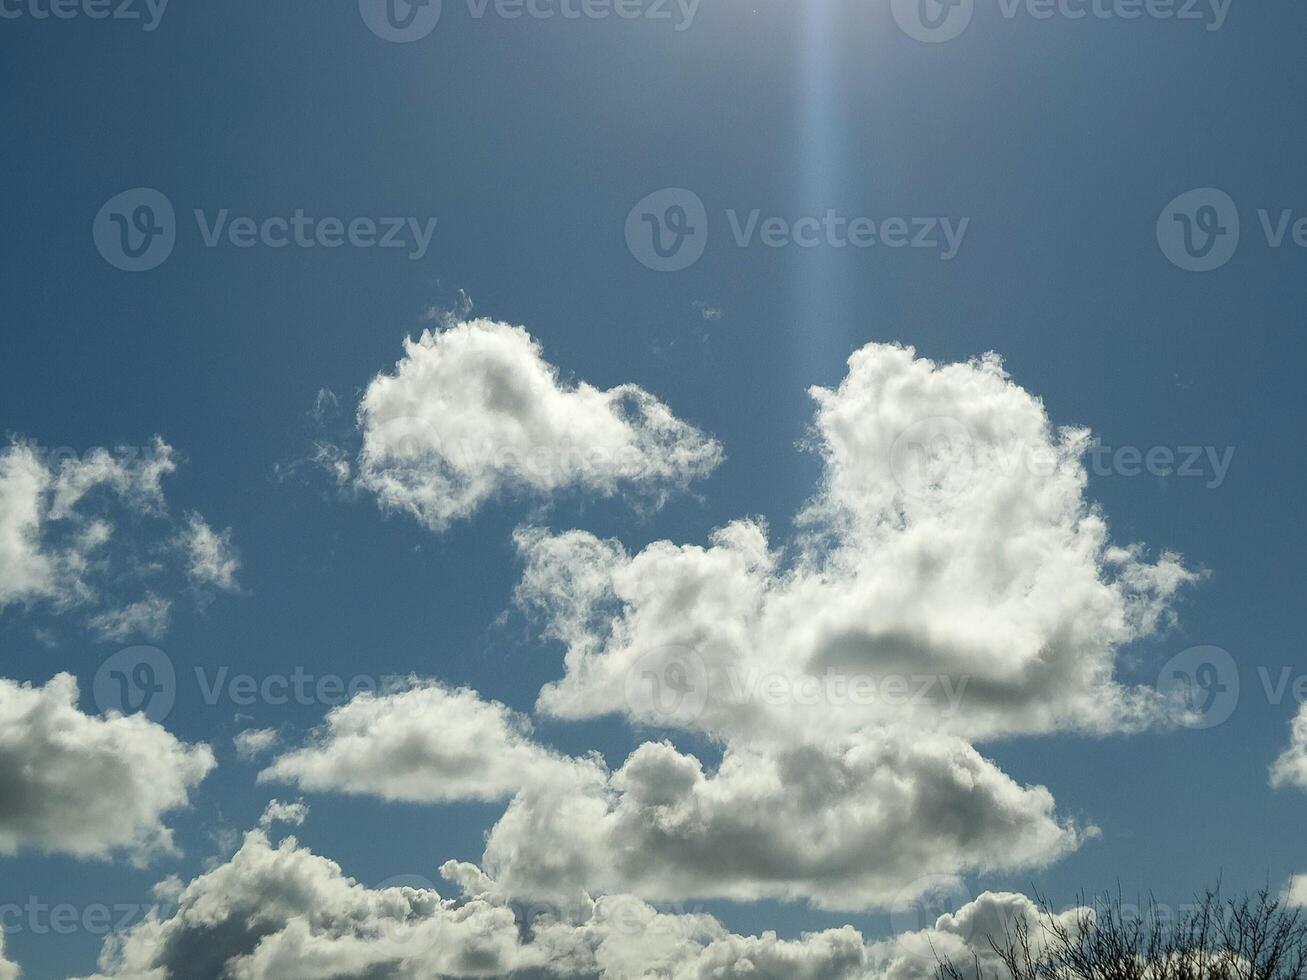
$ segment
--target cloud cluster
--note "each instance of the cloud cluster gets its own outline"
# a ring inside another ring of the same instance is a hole
[[[1015,781],[974,747],[986,739],[1060,731],[1123,732],[1167,719],[1169,702],[1117,678],[1118,651],[1168,625],[1177,593],[1196,577],[1177,556],[1112,542],[1105,518],[1086,497],[1086,431],[1054,428],[1039,400],[1012,382],[995,356],[941,366],[902,346],[871,344],[855,353],[838,389],[816,388],[811,446],[823,460],[822,480],[788,541],[776,543],[763,519],[739,518],[700,543],[655,542],[636,552],[582,530],[519,529],[514,538],[525,565],[515,598],[564,649],[562,676],[539,692],[537,711],[569,720],[619,713],[639,726],[706,735],[715,763],[662,740],[645,741],[612,769],[598,754],[571,757],[537,741],[526,718],[472,691],[418,678],[332,709],[302,745],[282,750],[277,730],[242,731],[234,745],[245,759],[275,752],[259,781],[413,803],[503,802],[478,864],[448,863],[441,870],[460,892],[450,899],[422,880],[367,887],[272,827],[305,820],[305,804],[274,802],[232,856],[166,896],[173,902],[103,946],[99,976],[125,978],[420,978],[433,977],[929,980],[941,954],[997,972],[987,936],[1041,915],[1024,896],[987,893],[924,929],[870,943],[851,926],[790,938],[734,935],[710,915],[661,912],[647,902],[798,900],[826,910],[890,909],[968,874],[1038,869],[1077,848],[1097,831],[1060,813],[1048,789]],[[655,504],[718,464],[721,448],[641,388],[566,382],[522,328],[476,319],[410,340],[394,372],[373,378],[359,405],[360,453],[330,455],[340,477],[438,532],[497,497],[623,492]],[[186,747],[143,718],[90,718],[77,712],[71,677],[41,688],[0,688],[0,849],[31,846],[89,855],[169,846],[159,815],[180,805],[213,763],[206,747]],[[0,459],[0,552],[26,564],[26,577],[0,583],[0,605],[74,593],[111,529],[85,517],[59,547],[34,544],[95,488],[161,509],[157,475],[33,467],[18,447]],[[237,561],[229,539],[192,515],[175,542],[195,583],[234,590]],[[37,709],[44,701],[74,738],[46,734]],[[123,609],[99,623],[113,634],[150,611]],[[1300,757],[1276,779],[1307,782]]]
[[[580,895],[631,892],[656,902],[711,898],[804,900],[827,909],[861,909],[917,897],[904,884],[976,870],[1011,870],[1042,866],[1076,847],[1091,832],[1056,816],[1052,796],[1043,787],[1021,787],[960,739],[880,728],[850,736],[838,743],[729,748],[714,773],[667,742],[642,744],[615,773],[596,757],[570,759],[532,742],[525,720],[469,691],[416,680],[404,691],[381,695],[365,693],[333,711],[308,746],[282,755],[260,774],[260,781],[292,782],[304,790],[373,795],[390,801],[435,802],[512,800],[488,836],[483,867],[515,897],[573,902]]]
[[[645,742],[614,772],[597,757],[567,758],[533,742],[523,719],[471,692],[415,681],[404,691],[362,695],[333,712],[307,746],[278,757],[261,776],[301,787],[418,802],[509,800],[506,812],[488,834],[481,867],[510,897],[573,901],[580,895],[631,894],[653,901],[778,899],[845,911],[890,907],[933,879],[1043,867],[1097,833],[1060,814],[1045,787],[1020,785],[977,751],[974,740],[1058,730],[1121,731],[1163,720],[1170,708],[1154,689],[1127,687],[1114,676],[1119,648],[1166,625],[1176,591],[1196,577],[1172,554],[1150,561],[1141,546],[1112,544],[1105,519],[1085,497],[1087,432],[1052,427],[1041,402],[1012,382],[995,356],[940,366],[901,346],[871,344],[855,353],[837,390],[817,389],[812,444],[825,463],[821,486],[799,516],[800,534],[786,547],[773,546],[763,521],[743,518],[717,530],[706,545],[655,542],[637,553],[584,531],[518,530],[515,540],[525,563],[516,598],[565,649],[563,678],[540,691],[537,710],[573,720],[618,712],[641,725],[701,732],[722,749],[715,768],[665,742]],[[447,357],[519,366],[462,370],[481,381],[441,421],[448,433],[494,430],[506,411],[519,425],[558,416],[556,385],[508,383],[542,363],[524,333],[500,324],[466,324],[417,343],[396,376],[374,382],[360,415],[364,423],[407,390],[444,392]]]
[[[969,741],[1060,730],[1123,731],[1166,720],[1171,709],[1153,688],[1124,686],[1114,674],[1119,649],[1167,625],[1176,591],[1196,577],[1171,553],[1150,562],[1141,546],[1112,544],[1104,517],[1085,497],[1087,432],[1053,427],[1040,401],[1011,381],[996,356],[941,366],[897,345],[871,344],[856,352],[838,389],[812,389],[818,407],[810,441],[824,462],[821,487],[799,516],[800,534],[786,547],[774,546],[761,519],[740,519],[715,531],[706,545],[655,542],[637,553],[584,531],[519,530],[515,539],[526,564],[516,599],[542,619],[544,634],[565,645],[564,676],[540,691],[537,710],[571,720],[618,713],[639,724],[702,731],[727,749],[714,777],[670,749],[645,745],[602,791],[538,803],[523,795],[490,836],[486,859],[491,872],[525,886],[586,871],[601,885],[664,898],[688,894],[794,898],[845,908],[878,907],[924,872],[954,875],[976,869],[1038,867],[1071,850],[1091,833],[1058,816],[1043,787],[1021,788],[975,751]],[[612,828],[613,847],[565,846],[568,819],[547,816],[556,809],[588,828]],[[809,818],[798,800],[831,817],[828,824]]]
[[[178,890],[171,911],[156,910],[127,934],[108,939],[100,957],[98,978],[148,978],[158,980],[270,980],[293,976],[305,980],[423,980],[436,976],[624,980],[738,978],[758,980],[920,980],[932,976],[938,953],[971,964],[973,953],[988,970],[996,966],[986,938],[1023,918],[1038,937],[1042,915],[1024,896],[987,893],[926,929],[870,944],[850,925],[786,941],[773,933],[747,937],[731,933],[710,915],[663,913],[631,895],[611,895],[565,907],[525,906],[502,899],[497,884],[458,865],[445,865],[445,876],[463,886],[459,898],[445,898],[423,881],[369,888],[345,876],[339,866],[287,838],[274,843],[264,829],[248,833],[234,856]]]
[[[357,465],[357,484],[376,495],[382,506],[408,512],[435,532],[474,513],[483,503],[502,495],[542,496],[575,489],[608,496],[620,491],[658,506],[672,492],[711,472],[723,456],[718,443],[677,417],[657,398],[631,383],[604,390],[584,382],[566,383],[525,329],[479,318],[409,340],[393,374],[380,374],[369,383],[357,411],[363,442]],[[342,460],[332,459],[339,475]]]
[[[214,533],[199,515],[192,514],[180,539],[169,517],[162,482],[178,466],[173,448],[158,437],[143,451],[121,446],[114,452],[99,447],[79,456],[48,455],[33,443],[15,439],[0,450],[0,608],[46,604],[55,611],[86,610],[86,626],[105,640],[157,639],[166,631],[173,604],[144,584],[174,569],[202,587],[230,588],[239,564],[230,548],[230,532]],[[127,585],[139,588],[139,599],[126,599],[121,595]]]
[[[688,652],[678,669],[709,689],[699,717],[684,722],[723,739],[838,737],[868,724],[893,723],[981,738],[1069,729],[1103,732],[1137,729],[1171,710],[1153,689],[1124,686],[1114,677],[1117,651],[1168,622],[1176,590],[1196,578],[1173,554],[1149,562],[1141,547],[1113,545],[1103,515],[1085,499],[1085,430],[1054,430],[1039,400],[1013,383],[996,357],[940,366],[898,345],[870,344],[850,357],[848,375],[836,390],[812,389],[818,406],[812,440],[825,465],[821,488],[800,516],[802,533],[786,550],[771,545],[764,522],[744,518],[717,530],[706,546],[657,541],[636,554],[584,531],[521,530],[516,541],[526,564],[518,602],[542,614],[546,634],[566,644],[565,675],[540,693],[539,710],[568,719],[623,712],[638,722],[660,723],[654,692],[633,693],[632,678],[649,672],[648,658],[668,649]],[[795,690],[832,675],[874,691],[933,678],[934,696],[829,699],[819,707],[750,696],[760,679]],[[966,691],[958,704],[943,704],[944,683]]]
[[[102,859],[121,852],[137,860],[174,849],[171,831],[162,823],[166,813],[188,805],[189,792],[215,766],[208,746],[184,744],[143,715],[95,717],[77,709],[77,682],[70,674],[58,674],[41,688],[0,678],[0,855],[28,849]]]

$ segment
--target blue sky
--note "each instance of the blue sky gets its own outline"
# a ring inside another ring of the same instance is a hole
[[[1295,614],[1302,582],[1301,477],[1303,251],[1291,225],[1307,211],[1302,175],[1306,10],[1233,1],[1218,27],[1210,5],[1194,7],[1206,20],[1049,15],[980,0],[958,37],[938,44],[908,36],[888,2],[700,3],[691,17],[509,18],[446,0],[434,30],[412,43],[390,43],[370,31],[356,4],[169,3],[157,20],[39,18],[24,0],[0,26],[5,142],[0,425],[45,447],[147,446],[158,433],[184,460],[164,483],[173,523],[196,511],[239,551],[239,588],[202,591],[169,566],[152,587],[176,599],[162,648],[178,671],[177,703],[163,724],[181,742],[211,744],[218,764],[167,819],[180,851],[144,865],[20,849],[0,857],[0,903],[147,904],[152,884],[172,874],[187,882],[256,822],[273,795],[311,804],[297,838],[370,887],[400,874],[437,878],[443,860],[477,861],[502,802],[409,803],[256,784],[261,763],[238,759],[231,738],[244,728],[278,728],[292,745],[322,721],[329,705],[207,704],[193,673],[431,676],[530,714],[542,686],[563,676],[562,649],[512,603],[524,567],[511,535],[523,521],[617,538],[633,553],[657,540],[699,545],[727,521],[762,514],[780,543],[823,477],[821,455],[801,450],[814,418],[809,385],[839,386],[850,354],[869,343],[899,342],[942,364],[994,351],[1056,425],[1085,425],[1109,447],[1234,449],[1226,473],[1161,477],[1118,465],[1090,475],[1085,497],[1100,504],[1116,541],[1176,552],[1205,576],[1178,593],[1174,627],[1123,645],[1115,662],[1122,681],[1153,686],[1168,659],[1193,646],[1220,646],[1233,657],[1243,689],[1229,720],[1209,728],[986,739],[979,750],[1021,785],[1046,785],[1061,813],[1102,831],[1045,868],[963,875],[967,891],[1042,889],[1056,906],[1111,887],[1177,904],[1219,876],[1229,888],[1280,886],[1307,866],[1301,791],[1269,787],[1267,769],[1288,743],[1294,697],[1271,703],[1261,678],[1307,673]],[[306,458],[324,440],[358,451],[354,414],[365,386],[404,357],[403,341],[433,325],[430,310],[524,326],[565,379],[643,388],[725,450],[721,464],[659,507],[631,506],[628,493],[497,497],[439,532],[359,491],[344,492]],[[42,686],[61,670],[75,675],[86,712],[101,662],[131,642],[97,638],[82,613],[45,603],[0,605],[1,677]],[[427,248],[206,246],[195,212],[254,217],[437,220]],[[933,247],[738,244],[731,231],[754,211],[767,218],[867,217],[967,221],[955,256]],[[1219,188],[1234,205],[1241,229],[1237,252],[1212,272],[1187,272],[1168,259],[1155,230],[1169,203],[1194,188]],[[175,208],[175,248],[155,269],[126,273],[98,252],[92,222],[114,195],[156,188]],[[681,271],[653,271],[626,244],[631,207],[664,187],[689,190],[704,206],[703,255]],[[871,939],[891,931],[887,911],[823,912],[799,901],[697,903],[737,933],[797,935],[850,922]],[[92,930],[44,936],[20,915],[3,949],[32,979],[90,974],[103,937]],[[614,770],[650,733],[615,716],[572,722],[537,715],[536,739],[568,756],[598,750]],[[701,732],[670,735],[712,766],[721,748]],[[1287,208],[1293,213],[1280,248],[1268,242],[1261,210],[1274,228]],[[144,543],[160,529],[129,518],[121,533]]]

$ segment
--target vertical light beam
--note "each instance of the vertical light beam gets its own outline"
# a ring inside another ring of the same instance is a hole
[[[845,206],[842,170],[844,148],[839,120],[836,64],[837,54],[836,18],[838,0],[802,0],[801,102],[798,213],[792,217],[811,216],[821,219],[829,208],[842,212]],[[793,324],[797,345],[796,366],[803,369],[809,382],[827,376],[833,359],[837,365],[845,353],[838,348],[843,331],[838,324],[842,305],[841,272],[842,251],[831,247],[824,235],[816,248],[794,250],[800,253],[790,257],[797,269]]]

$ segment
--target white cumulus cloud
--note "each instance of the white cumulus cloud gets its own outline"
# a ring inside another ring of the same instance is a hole
[[[189,793],[214,766],[213,756],[207,745],[186,745],[143,715],[96,717],[77,709],[77,682],[70,674],[58,674],[41,688],[0,678],[0,854],[31,850],[101,859],[121,852],[138,861],[174,849],[172,834],[162,821],[168,812],[187,806]]]
[[[538,784],[520,793],[487,837],[485,870],[513,894],[568,900],[580,893],[633,893],[653,901],[723,898],[749,902],[762,899],[802,900],[821,908],[844,910],[886,908],[908,896],[914,883],[976,870],[1019,870],[1043,866],[1077,847],[1087,831],[1057,817],[1052,796],[1042,787],[1021,787],[960,739],[882,730],[821,747],[797,745],[776,749],[729,747],[716,772],[707,773],[699,760],[664,743],[643,743],[615,774],[577,769],[573,779]]]
[[[374,795],[392,801],[429,802],[468,800],[490,801],[510,798],[522,788],[563,776],[577,764],[543,748],[531,740],[529,722],[500,703],[483,700],[471,689],[452,689],[436,682],[413,680],[402,690],[379,694],[364,692],[328,713],[325,724],[308,745],[279,756],[259,776],[260,781],[293,783],[305,790]]]
[[[408,512],[436,532],[472,514],[484,503],[503,494],[542,497],[572,488],[609,496],[620,491],[656,504],[714,469],[723,453],[712,438],[675,416],[665,404],[633,383],[603,390],[585,382],[566,382],[524,328],[477,318],[405,342],[405,353],[392,374],[378,374],[367,387],[357,413],[363,440],[357,471],[358,485],[375,494],[384,507]]]

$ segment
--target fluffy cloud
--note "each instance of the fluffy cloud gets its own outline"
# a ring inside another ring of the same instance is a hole
[[[436,532],[473,513],[485,502],[502,494],[546,495],[574,488],[610,496],[619,491],[659,504],[672,492],[711,472],[723,455],[717,442],[674,416],[667,406],[635,384],[601,389],[584,382],[566,383],[524,329],[480,318],[405,342],[405,355],[392,374],[378,375],[367,387],[357,413],[363,441],[356,480],[386,507],[408,512]]]
[[[201,585],[214,587],[223,591],[234,591],[238,588],[236,576],[240,566],[239,558],[231,539],[231,529],[216,533],[201,516],[195,513],[189,513],[182,535],[182,542],[187,554],[189,564],[188,572],[193,581]]]
[[[569,758],[533,742],[526,719],[469,691],[422,680],[333,709],[305,746],[275,757],[260,780],[414,802],[507,800],[479,865],[449,864],[442,870],[463,892],[453,900],[426,886],[364,887],[290,838],[273,844],[270,823],[304,811],[282,803],[226,862],[181,888],[175,912],[160,912],[105,947],[100,968],[107,977],[520,977],[928,980],[940,953],[996,970],[985,936],[1037,911],[1023,896],[986,894],[925,930],[870,944],[851,926],[791,939],[733,935],[708,915],[668,915],[644,903],[709,899],[805,901],[823,909],[887,908],[964,874],[1041,868],[1096,833],[1060,815],[1044,786],[1022,786],[977,752],[972,741],[1058,730],[1123,731],[1164,719],[1168,704],[1151,689],[1127,687],[1116,678],[1117,651],[1167,625],[1177,591],[1194,578],[1178,557],[1112,543],[1104,517],[1085,497],[1087,432],[1053,428],[1040,401],[1011,382],[996,357],[940,366],[898,346],[870,345],[854,355],[838,389],[817,389],[813,441],[825,474],[788,545],[774,545],[762,520],[739,520],[717,530],[705,545],[657,542],[636,553],[582,531],[520,530],[515,538],[526,565],[516,596],[566,648],[563,677],[540,692],[538,710],[569,719],[619,712],[639,723],[706,733],[723,754],[714,767],[666,742],[645,742],[614,772],[597,757]],[[410,342],[394,374],[374,378],[358,410],[364,448],[343,476],[438,531],[499,494],[633,490],[658,500],[717,462],[719,448],[640,389],[565,385],[522,329],[476,320]],[[274,744],[258,733],[237,744],[252,752]],[[544,902],[555,910],[526,917],[521,905]]]
[[[466,865],[445,865],[446,876],[463,884],[463,895],[450,900],[424,884],[369,888],[345,876],[338,865],[305,849],[292,837],[274,843],[263,829],[249,833],[233,857],[178,890],[172,911],[157,910],[129,932],[106,941],[97,976],[146,980],[270,980],[293,976],[305,980],[423,980],[435,976],[540,978],[551,977],[596,980],[703,980],[738,977],[753,980],[923,980],[932,975],[937,952],[970,962],[973,952],[987,969],[996,966],[986,940],[1020,917],[1033,926],[1042,915],[1024,896],[987,893],[926,929],[869,945],[851,926],[785,940],[773,934],[735,936],[708,914],[665,914],[630,896],[610,896],[564,908],[524,907],[498,896],[496,884]]]
[[[540,692],[538,710],[569,719],[619,712],[642,724],[706,732],[724,751],[716,770],[664,743],[645,743],[614,773],[596,759],[564,759],[531,743],[523,722],[472,694],[425,684],[394,696],[364,696],[333,712],[312,745],[276,760],[262,778],[402,800],[512,799],[487,839],[483,867],[510,894],[549,898],[628,893],[659,902],[703,898],[800,900],[831,909],[884,908],[931,877],[1039,868],[1079,846],[1095,830],[1060,817],[1046,788],[1019,785],[976,751],[971,741],[1060,730],[1120,731],[1163,720],[1169,704],[1151,688],[1127,688],[1114,676],[1118,649],[1166,625],[1176,591],[1195,577],[1173,554],[1149,562],[1141,547],[1113,545],[1103,516],[1085,499],[1087,432],[1052,427],[1040,401],[1013,383],[993,355],[963,364],[937,365],[895,345],[870,345],[851,356],[848,376],[836,390],[814,389],[818,409],[811,442],[825,462],[821,487],[800,515],[801,532],[788,548],[774,547],[761,520],[739,520],[717,530],[706,546],[655,542],[636,554],[587,533],[521,529],[515,537],[526,564],[516,596],[566,648],[564,677]],[[419,344],[411,363],[446,343],[469,343],[479,329],[465,326]]]
[[[1022,788],[958,738],[880,731],[821,747],[795,745],[777,749],[728,748],[716,772],[708,775],[699,760],[664,743],[642,744],[615,774],[578,770],[572,780],[537,784],[518,795],[488,837],[484,860],[486,871],[514,895],[569,900],[582,891],[592,894],[630,891],[654,902],[714,898],[803,900],[826,909],[860,910],[918,897],[912,891],[932,880],[974,870],[1020,870],[1044,865],[1076,847],[1087,832],[1055,817],[1053,797],[1042,787]]]
[[[802,533],[787,550],[771,546],[765,523],[744,519],[717,530],[707,546],[656,542],[636,554],[585,532],[520,531],[516,540],[526,563],[518,601],[543,613],[546,632],[566,645],[565,676],[540,692],[539,709],[573,719],[621,711],[641,722],[669,723],[639,679],[673,685],[662,669],[673,660],[683,692],[696,684],[708,690],[696,717],[672,720],[729,739],[836,737],[870,724],[892,723],[980,738],[1068,729],[1104,732],[1138,728],[1167,714],[1167,704],[1153,689],[1124,686],[1114,677],[1117,650],[1168,623],[1176,590],[1195,578],[1173,554],[1149,562],[1141,547],[1113,545],[1103,515],[1085,499],[1087,431],[1053,428],[1040,401],[1011,381],[996,356],[940,366],[901,346],[870,344],[850,357],[848,375],[836,390],[813,388],[817,409],[812,442],[825,463],[821,488],[799,517]],[[860,696],[825,696],[805,706],[795,697],[759,697],[765,688],[825,690],[832,681],[859,684]]]
[[[275,749],[280,743],[280,734],[276,729],[266,728],[264,729],[246,729],[234,735],[233,742],[237,753],[242,759],[251,760]]]
[[[166,628],[172,603],[148,588],[135,600],[121,597],[123,584],[152,579],[181,564],[161,481],[177,469],[174,449],[157,437],[144,451],[122,446],[113,452],[99,447],[77,457],[47,453],[31,442],[14,440],[0,450],[0,612],[10,606],[30,607],[42,603],[59,612],[76,608],[88,611],[87,626],[106,640],[123,641],[138,636],[156,639]],[[196,514],[191,516],[187,536],[190,567],[196,568],[196,527],[208,528]],[[141,526],[141,534],[125,535],[118,531],[124,523]],[[216,542],[230,548],[229,536],[207,532]],[[211,577],[207,584],[222,584]]]
[[[259,826],[265,830],[270,828],[277,823],[286,823],[297,826],[302,825],[309,813],[309,807],[301,801],[289,802],[274,799],[269,802],[259,820]]]
[[[130,511],[149,513],[157,509],[162,499],[160,479],[175,469],[171,448],[160,441],[143,461],[118,458],[99,448],[85,457],[50,460],[33,444],[14,440],[0,452],[0,572],[0,606],[46,600],[71,605],[92,593],[85,577],[88,567],[112,534],[112,525],[104,519],[80,514],[78,506],[96,487],[103,487]]]
[[[374,795],[392,801],[428,802],[507,799],[523,788],[565,776],[570,769],[584,765],[551,753],[531,740],[529,723],[500,703],[483,701],[475,692],[414,679],[405,689],[381,694],[365,692],[329,712],[325,725],[309,745],[281,756],[259,775],[261,781],[293,782],[305,790]]]
[[[439,975],[496,975],[518,950],[511,912],[506,909],[458,907],[431,891],[402,887],[370,890],[343,876],[337,865],[302,848],[290,837],[273,846],[262,829],[248,834],[239,850],[227,861],[186,885],[177,896],[174,914],[153,913],[126,935],[107,940],[98,965],[104,975],[155,980],[247,980],[289,977],[416,977]]]
[[[1293,787],[1307,790],[1307,705],[1302,705],[1291,725],[1290,743],[1273,764],[1270,771],[1271,785],[1276,788]]]
[[[42,688],[0,679],[0,854],[30,849],[86,857],[106,857],[121,851],[140,861],[155,852],[173,850],[172,834],[161,821],[166,813],[187,805],[189,790],[201,781],[215,764],[208,746],[183,744],[161,727],[140,715],[100,718],[82,713],[77,707],[77,682],[70,674],[58,674]]]
[[[0,454],[0,608],[9,603],[30,601],[54,593],[57,581],[63,574],[53,556],[41,553],[39,540],[43,516],[47,506],[43,500],[48,492],[51,476],[35,453],[28,446],[11,446]]]

